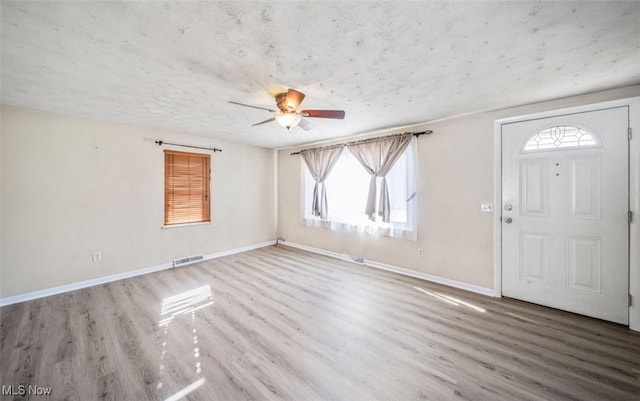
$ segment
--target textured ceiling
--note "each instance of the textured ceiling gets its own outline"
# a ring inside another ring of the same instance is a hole
[[[282,147],[421,122],[465,113],[501,108],[633,84],[640,82],[640,2],[634,2],[303,2],[65,2],[1,2],[1,102],[6,104],[57,112],[170,131],[200,135],[269,147]],[[346,110],[345,121],[313,119],[315,130],[289,132],[275,123],[253,127],[249,125],[270,117],[269,112],[228,104],[228,99],[273,108],[273,95],[290,86],[307,94],[302,108],[333,108]]]

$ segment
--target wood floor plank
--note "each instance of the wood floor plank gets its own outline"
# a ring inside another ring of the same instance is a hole
[[[32,385],[52,387],[54,400],[163,400],[180,397],[191,400],[527,400],[640,400],[640,335],[622,326],[510,299],[496,299],[278,245],[192,265],[0,308],[0,385]],[[2,395],[2,399],[37,400],[39,395]]]

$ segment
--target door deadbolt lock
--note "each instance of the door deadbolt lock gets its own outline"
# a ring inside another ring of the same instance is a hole
[[[505,207],[504,207],[506,211],[511,211],[512,209],[512,205],[508,204],[506,204]]]
[[[505,223],[509,224],[512,223],[513,219],[511,217],[507,217],[504,219]]]

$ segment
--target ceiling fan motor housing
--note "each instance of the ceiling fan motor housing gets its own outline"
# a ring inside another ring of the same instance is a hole
[[[288,106],[286,101],[287,99],[287,93],[282,93],[275,96],[277,107],[284,113],[290,112],[295,110],[291,110],[286,106]]]

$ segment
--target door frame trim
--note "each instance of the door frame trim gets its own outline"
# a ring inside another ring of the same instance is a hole
[[[629,207],[635,217],[629,225],[629,293],[634,297],[634,305],[629,307],[629,328],[640,332],[640,170],[640,96],[621,99],[537,112],[494,120],[494,225],[493,230],[494,256],[494,283],[495,297],[502,297],[502,226],[501,222],[502,212],[502,176],[501,172],[502,160],[502,126],[506,124],[529,120],[553,117],[565,114],[572,114],[625,106],[629,106],[629,125],[632,129],[635,137],[629,143]]]

